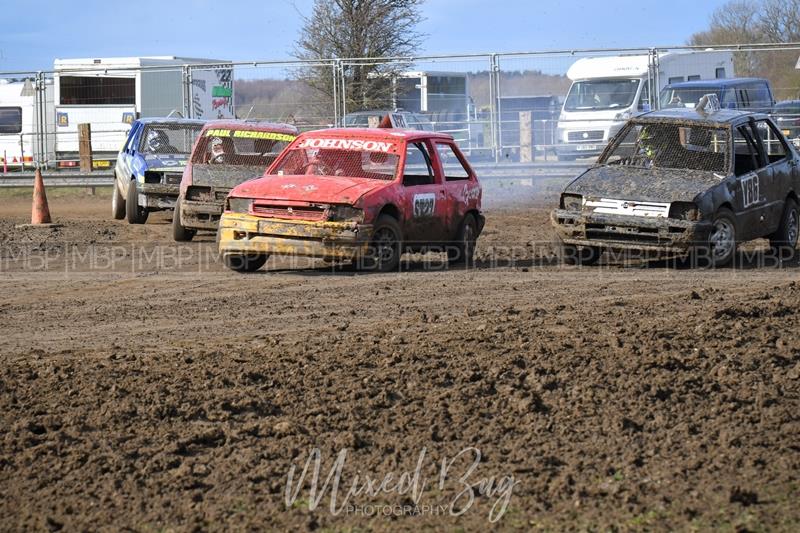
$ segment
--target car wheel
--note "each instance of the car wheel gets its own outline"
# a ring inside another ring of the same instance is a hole
[[[695,257],[693,261],[693,266],[708,266],[712,268],[717,268],[727,266],[733,259],[736,252],[736,233],[735,220],[732,212],[728,209],[722,208],[718,212],[714,218],[707,245],[700,250],[694,250]]]
[[[461,225],[455,242],[448,245],[447,250],[448,262],[451,264],[464,264],[468,266],[474,265],[474,258],[477,236],[477,224],[472,214],[467,214],[464,219]]]
[[[196,233],[195,230],[185,228],[181,223],[180,216],[180,211],[181,199],[179,196],[174,210],[172,223],[173,237],[176,242],[187,242],[192,240]]]
[[[237,272],[246,273],[254,272],[260,269],[267,261],[269,257],[269,254],[254,253],[227,253],[223,255],[223,262],[226,267]]]
[[[358,260],[358,268],[365,271],[388,272],[398,270],[402,248],[402,238],[400,225],[394,217],[385,214],[379,216],[374,227],[372,238],[367,250]]]
[[[131,180],[128,190],[126,205],[126,213],[129,224],[144,224],[148,217],[148,209],[138,206],[138,191],[136,180]]]
[[[797,203],[792,198],[788,198],[785,202],[784,209],[779,228],[776,232],[769,236],[770,244],[774,252],[782,259],[791,259],[795,256],[798,237],[798,233],[800,226],[800,220]]]
[[[580,246],[563,243],[559,240],[556,244],[556,251],[560,258],[562,263],[569,265],[591,266],[598,262],[602,254],[602,249],[594,246]]]
[[[126,203],[119,190],[119,185],[115,175],[114,180],[112,198],[112,215],[115,220],[121,220],[125,218],[126,212]]]

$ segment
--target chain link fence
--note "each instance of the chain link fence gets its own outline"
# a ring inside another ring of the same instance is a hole
[[[39,166],[50,169],[78,166],[78,124],[90,123],[95,168],[110,168],[135,118],[176,116],[207,120],[233,118],[288,123],[302,131],[346,125],[372,125],[369,115],[393,113],[395,124],[450,133],[473,162],[510,165],[567,163],[589,166],[630,116],[666,107],[692,107],[703,94],[716,93],[723,108],[772,112],[785,135],[800,142],[800,44],[756,44],[713,48],[678,47],[557,51],[380,59],[334,59],[322,61],[238,62],[206,59],[144,58],[126,63],[119,59],[58,60],[51,72],[0,72],[0,171],[7,173]]]

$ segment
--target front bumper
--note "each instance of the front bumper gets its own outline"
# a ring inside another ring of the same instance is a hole
[[[555,150],[557,155],[563,157],[587,158],[592,157],[598,157],[605,149],[607,145],[607,141],[600,140],[598,141],[588,141],[584,143],[563,143],[555,145]]]
[[[156,183],[139,183],[137,186],[140,206],[155,209],[174,209],[179,193],[180,186],[176,185]]]
[[[613,249],[628,249],[685,254],[693,247],[707,242],[712,225],[709,221],[690,221],[667,218],[601,214],[571,211],[556,208],[551,214],[551,220],[559,237],[567,244],[583,246],[596,246]]]
[[[216,231],[218,227],[221,216],[224,210],[224,200],[213,200],[205,201],[187,200],[181,200],[180,211],[181,224],[184,228]]]
[[[257,253],[316,257],[330,259],[353,259],[366,250],[372,235],[372,225],[343,222],[311,221],[263,218],[247,214],[224,213],[220,219],[218,233],[219,251],[221,255],[232,253]]]

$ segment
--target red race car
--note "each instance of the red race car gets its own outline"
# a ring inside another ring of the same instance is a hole
[[[449,135],[432,132],[390,129],[348,129],[317,130],[302,134],[287,147],[261,178],[238,185],[230,192],[219,226],[219,252],[227,267],[245,273],[261,268],[271,254],[319,257],[330,261],[353,260],[360,269],[380,271],[397,270],[402,251],[445,250],[451,263],[472,263],[477,238],[483,228],[485,219],[481,212],[481,186],[472,168]]]

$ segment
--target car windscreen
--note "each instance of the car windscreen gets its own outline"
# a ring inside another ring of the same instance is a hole
[[[22,130],[22,107],[0,107],[0,134],[11,134],[20,133]]]
[[[679,108],[681,107],[694,108],[701,98],[708,94],[717,94],[722,103],[721,92],[719,88],[710,86],[702,87],[694,87],[686,88],[672,88],[668,87],[663,90],[660,95],[660,102],[661,108]]]
[[[156,123],[146,125],[141,135],[139,151],[144,154],[190,154],[194,143],[202,128],[202,124],[162,124]]]
[[[377,127],[381,120],[387,113],[374,112],[376,113],[358,113],[347,115],[345,116],[344,123],[346,127]]]
[[[640,79],[600,79],[596,80],[579,81],[572,84],[563,109],[569,111],[607,110],[612,109],[626,109],[632,105],[641,81]]]
[[[305,139],[283,155],[277,166],[271,170],[271,174],[282,175],[298,175],[335,176],[384,180],[392,180],[396,175],[399,160],[394,143],[344,139]]]
[[[265,131],[242,129],[207,129],[198,142],[192,156],[192,163],[196,165],[223,166],[259,166],[264,169],[271,164],[289,143],[295,139],[295,135],[272,131]]]
[[[614,143],[604,154],[598,164],[615,165],[646,169],[667,169],[705,171],[727,175],[729,163],[729,129],[708,126],[670,123],[629,123]]]
[[[774,114],[784,117],[793,118],[800,118],[800,104],[796,103],[779,103],[775,105]]]

